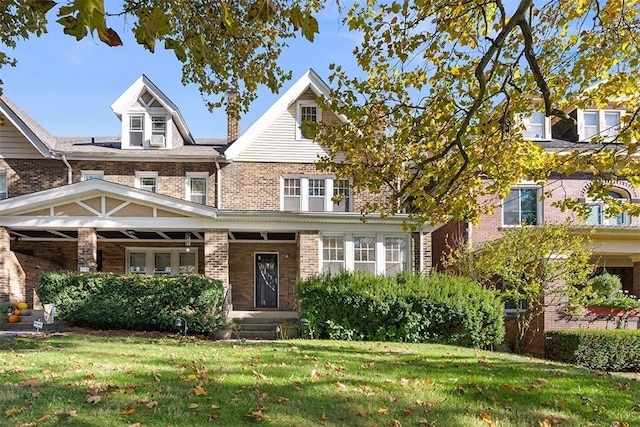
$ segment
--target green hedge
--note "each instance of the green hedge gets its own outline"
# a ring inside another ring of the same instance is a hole
[[[580,365],[592,369],[607,371],[621,371],[640,372],[640,330],[626,330],[622,329],[604,330],[597,330],[567,330],[549,331],[545,333],[545,354],[548,359]]]
[[[37,292],[42,303],[56,303],[56,319],[78,326],[100,329],[113,329],[175,331],[175,319],[182,316],[187,322],[189,333],[205,334],[217,329],[223,322],[221,310],[224,290],[222,282],[194,275],[180,276],[121,275],[102,273],[53,273],[41,276]]]
[[[504,336],[503,305],[490,291],[464,278],[445,275],[435,275],[426,276],[402,274],[393,277],[343,272],[336,275],[320,276],[298,281],[298,295],[301,305],[301,316],[309,320],[309,325],[315,337],[348,340],[422,342],[433,342],[467,346],[481,346],[502,341]]]

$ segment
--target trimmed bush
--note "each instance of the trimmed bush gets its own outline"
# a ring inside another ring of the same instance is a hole
[[[621,329],[605,330],[597,330],[567,330],[549,331],[545,333],[545,354],[548,359],[580,365],[587,368],[605,371],[621,371],[640,372],[640,330],[625,330]]]
[[[298,295],[301,302],[301,316],[308,319],[310,327],[316,337],[346,340],[423,342],[443,343],[466,346],[480,346],[501,342],[504,336],[503,311],[502,303],[488,290],[465,278],[443,275],[419,276],[404,273],[396,276],[376,276],[359,272],[353,273],[343,272],[336,275],[320,276],[298,281]]]
[[[184,276],[161,276],[121,275],[102,273],[52,273],[41,276],[37,292],[42,303],[56,303],[56,318],[74,325],[99,329],[113,329],[175,331],[175,318],[182,317],[187,321],[188,331],[197,334],[206,334],[217,329],[224,322],[222,308],[224,287],[220,281],[194,275]]]

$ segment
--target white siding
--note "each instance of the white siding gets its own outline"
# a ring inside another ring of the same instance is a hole
[[[38,151],[10,121],[6,121],[5,125],[0,127],[0,158],[42,158],[42,155]]]

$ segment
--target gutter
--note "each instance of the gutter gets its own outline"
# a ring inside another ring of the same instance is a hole
[[[214,163],[216,166],[216,189],[215,193],[216,199],[216,207],[219,211],[221,208],[221,194],[222,192],[220,187],[221,185],[221,170],[219,161],[215,158]]]

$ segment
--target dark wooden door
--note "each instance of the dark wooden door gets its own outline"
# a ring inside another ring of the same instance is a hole
[[[260,253],[255,255],[255,300],[256,308],[278,308],[278,254],[272,254]]]

